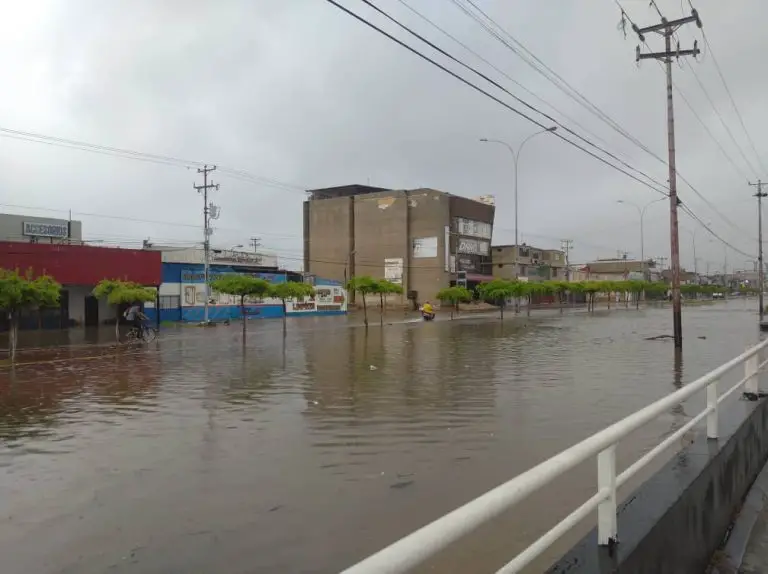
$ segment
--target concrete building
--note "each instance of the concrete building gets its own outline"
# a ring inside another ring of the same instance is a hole
[[[619,281],[635,279],[642,280],[644,270],[651,280],[660,280],[661,276],[657,271],[655,261],[643,261],[619,258],[615,259],[599,259],[571,270],[571,281]]]
[[[492,248],[493,278],[510,280],[515,278],[515,261],[518,266],[518,279],[530,281],[567,280],[567,268],[564,251],[559,250],[545,249],[523,244],[518,247],[514,245],[499,245]]]
[[[432,189],[394,190],[357,185],[309,190],[310,196],[304,204],[304,270],[315,275],[343,282],[358,274],[388,279],[404,287],[403,304],[408,298],[421,302],[434,298],[437,291],[457,282],[457,271],[465,272],[469,288],[491,278],[491,261],[490,246],[495,208],[491,199],[473,200]]]
[[[0,241],[6,241],[30,243],[77,244],[82,243],[82,225],[80,221],[10,214],[0,214]]]

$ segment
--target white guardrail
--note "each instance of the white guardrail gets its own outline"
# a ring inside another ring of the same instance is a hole
[[[341,574],[394,574],[407,572],[440,552],[481,525],[498,516],[563,474],[591,457],[597,456],[597,493],[499,570],[496,574],[513,574],[521,571],[563,535],[597,509],[598,543],[605,546],[617,538],[617,489],[625,483],[698,423],[706,418],[707,438],[718,439],[718,405],[746,384],[745,392],[758,394],[758,372],[768,364],[768,360],[760,362],[760,353],[768,344],[768,339],[748,349],[742,354],[675,392],[634,413],[434,521],[346,570]],[[706,388],[707,408],[640,458],[620,475],[616,473],[616,445],[635,430],[662,415],[678,404]],[[745,377],[718,397],[718,379],[744,363]]]

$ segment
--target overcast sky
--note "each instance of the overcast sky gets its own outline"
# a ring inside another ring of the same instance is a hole
[[[292,269],[301,262],[301,189],[357,183],[396,188],[430,187],[470,197],[493,193],[497,203],[494,243],[514,242],[513,170],[509,152],[501,146],[479,143],[479,138],[502,139],[514,147],[539,128],[401,48],[323,0],[113,0],[40,0],[4,3],[4,32],[0,37],[0,127],[192,160],[210,162],[252,173],[253,181],[215,172],[215,200],[223,210],[212,242],[227,248],[257,236]],[[2,211],[66,217],[67,209],[83,221],[86,238],[133,245],[148,237],[161,244],[201,241],[201,199],[191,186],[201,182],[194,169],[131,160],[0,136],[0,198]],[[628,25],[626,40],[619,28],[620,12],[613,0],[473,0],[503,28],[654,153],[667,160],[665,83],[662,68],[652,60],[635,65],[636,38]],[[640,256],[638,211],[618,199],[642,206],[661,196],[547,133],[527,142],[519,162],[520,231],[526,243],[557,248],[562,237],[574,239],[573,261],[614,256],[619,249]],[[735,168],[676,93],[678,169],[734,226],[728,224],[680,180],[680,197],[721,236],[748,254],[756,254],[756,207],[746,180],[764,176],[708,53],[674,67],[675,83],[739,169]],[[559,90],[447,0],[406,0],[415,8],[556,109],[556,113],[419,18],[399,0],[376,0],[377,5],[576,131],[662,183],[668,179],[667,168]],[[768,3],[763,0],[695,0],[706,33],[763,163],[768,165],[768,83],[760,65]],[[645,216],[645,256],[669,256],[668,202],[650,205]],[[722,269],[725,248],[699,227],[695,239],[700,271]],[[622,0],[626,12],[641,26],[659,21],[648,0]],[[338,1],[414,45],[418,43],[357,0]],[[699,226],[681,213],[682,265],[693,268],[692,232]],[[657,0],[669,19],[684,15],[680,0]],[[693,24],[679,32],[682,49],[703,38]],[[748,267],[747,256],[727,249],[728,269]],[[706,98],[708,94],[741,148],[736,147]],[[522,106],[481,80],[471,78],[517,108]],[[142,223],[100,216],[124,216],[164,223]],[[651,48],[661,50],[663,39],[649,34]],[[277,188],[261,178],[286,184]]]

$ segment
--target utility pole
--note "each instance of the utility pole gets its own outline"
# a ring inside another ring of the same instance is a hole
[[[758,201],[758,278],[759,300],[759,314],[761,323],[764,318],[764,302],[763,298],[764,278],[763,252],[762,229],[762,198],[768,197],[768,193],[762,191],[762,181],[758,180],[756,184],[750,183],[749,185],[756,187],[757,191],[754,195]]]
[[[260,246],[261,240],[259,237],[251,237],[250,239],[250,243],[253,248],[255,253],[257,253]]]
[[[573,239],[561,239],[561,249],[565,254],[566,276],[566,281],[570,281],[570,274],[569,255],[570,251],[573,247]]]
[[[204,204],[204,281],[205,285],[204,320],[204,324],[208,324],[209,320],[209,310],[210,288],[209,274],[210,258],[210,237],[211,233],[210,224],[210,218],[214,219],[218,217],[218,208],[212,204],[209,207],[208,200],[208,190],[211,189],[219,190],[219,185],[212,182],[208,184],[208,174],[216,169],[216,165],[209,167],[205,164],[203,168],[198,168],[197,172],[203,174],[204,181],[202,186],[193,185],[194,189],[203,194]]]
[[[641,53],[639,45],[636,51],[636,60],[651,59],[663,61],[666,66],[667,109],[669,168],[670,230],[674,342],[675,349],[682,349],[682,326],[680,282],[680,263],[678,217],[677,208],[679,203],[676,186],[676,170],[672,70],[673,58],[678,59],[682,56],[697,56],[700,52],[695,41],[693,49],[687,50],[681,50],[678,42],[677,47],[673,52],[671,42],[672,38],[677,29],[686,24],[694,22],[701,29],[702,24],[697,12],[694,8],[691,16],[670,21],[663,17],[660,24],[640,28],[633,24],[633,28],[641,42],[645,43],[645,33],[656,32],[663,36],[665,41],[665,48],[664,52]]]

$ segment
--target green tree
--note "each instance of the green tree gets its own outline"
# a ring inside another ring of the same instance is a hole
[[[348,291],[360,293],[363,299],[364,319],[364,324],[367,329],[368,326],[367,307],[366,296],[369,294],[378,292],[378,281],[370,276],[358,276],[351,278],[347,285]]]
[[[33,280],[31,272],[24,277],[16,270],[0,269],[0,309],[7,314],[9,321],[9,345],[8,352],[11,362],[15,361],[18,338],[18,323],[20,313],[25,310],[31,310],[54,306],[58,304],[60,296],[61,285],[48,275],[41,275]]]
[[[403,290],[402,286],[385,279],[376,281],[376,287],[375,291],[380,295],[380,321],[383,325],[383,319],[385,311],[387,295],[392,294],[402,294]]]
[[[587,303],[588,311],[594,311],[594,305],[595,295],[601,292],[605,289],[604,282],[594,281],[586,281],[582,283],[582,288],[584,292],[587,296]]]
[[[478,290],[482,298],[487,302],[498,306],[500,311],[500,319],[503,320],[504,316],[504,310],[508,299],[512,298],[516,292],[516,282],[502,279],[495,279],[489,282],[479,285]]]
[[[458,315],[459,309],[459,304],[463,302],[470,302],[472,299],[472,294],[467,288],[460,286],[453,286],[441,290],[436,294],[436,298],[443,303],[448,303],[452,305],[451,318],[453,320],[454,309]]]
[[[546,282],[549,286],[551,292],[557,295],[557,297],[560,307],[560,312],[562,315],[565,300],[565,296],[570,289],[572,283],[564,281],[559,281],[555,280]]]
[[[639,304],[642,294],[646,289],[647,283],[646,281],[636,280],[628,280],[627,283],[627,290],[635,296],[636,309],[639,309]]]
[[[244,337],[246,333],[247,317],[247,312],[245,306],[247,297],[256,298],[260,298],[270,293],[272,285],[266,280],[248,275],[238,274],[225,274],[217,277],[211,283],[211,288],[217,292],[239,297],[239,303],[243,325],[243,333]]]
[[[97,284],[92,293],[97,299],[105,298],[108,303],[115,306],[115,328],[116,342],[119,343],[119,330],[120,316],[119,307],[124,304],[133,304],[154,301],[156,297],[156,291],[151,288],[145,287],[133,282],[117,280],[103,279]]]
[[[270,286],[269,295],[273,297],[281,300],[283,313],[283,326],[285,331],[287,325],[287,300],[291,299],[300,301],[307,297],[312,297],[316,294],[314,287],[306,283],[295,282],[291,281],[287,281],[282,283],[277,283]]]

